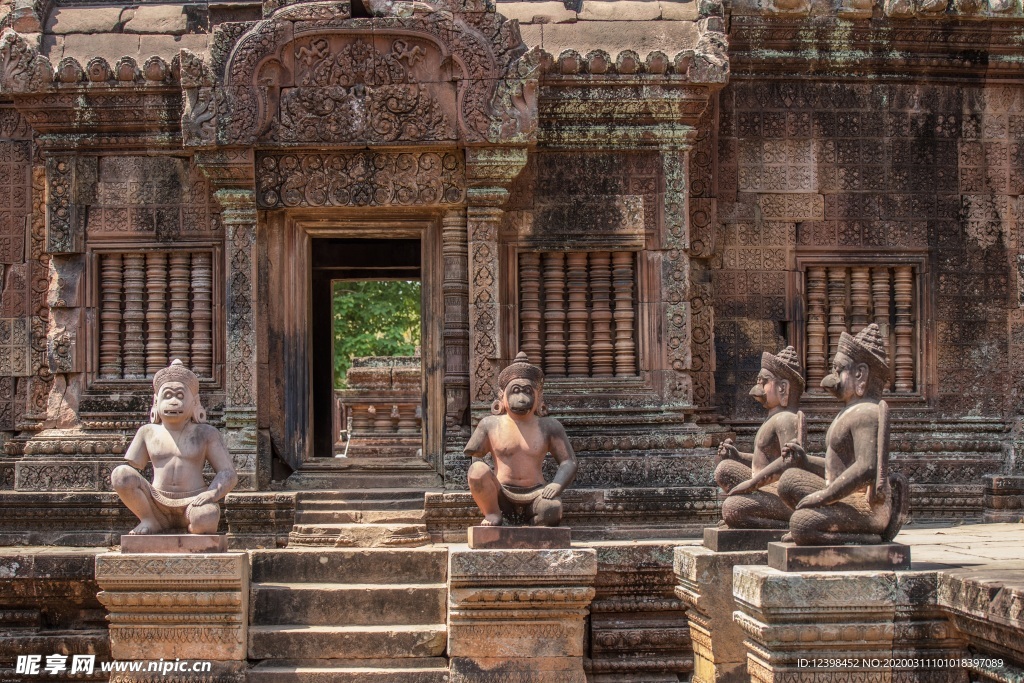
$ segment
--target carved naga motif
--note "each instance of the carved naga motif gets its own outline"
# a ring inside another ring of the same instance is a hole
[[[213,64],[218,94],[203,98],[204,87],[187,79],[184,56],[182,68],[190,124],[203,121],[192,144],[248,145],[259,141],[286,145],[412,142],[527,143],[536,137],[538,54],[528,53],[515,23],[494,12],[483,12],[466,0],[449,3],[376,3],[373,19],[350,19],[347,3],[313,2],[284,6],[237,38],[223,65]]]
[[[52,66],[46,58],[38,54],[37,50],[31,47],[24,37],[10,28],[5,28],[0,36],[0,92],[10,93],[15,92],[27,92],[39,90],[53,82]]]

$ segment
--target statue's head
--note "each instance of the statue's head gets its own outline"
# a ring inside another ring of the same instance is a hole
[[[546,415],[547,411],[542,397],[544,373],[540,368],[529,363],[526,353],[520,352],[514,361],[499,374],[498,380],[500,396],[492,405],[492,413],[497,414],[511,413],[520,416],[526,416],[531,414]]]
[[[754,385],[748,393],[767,410],[783,407],[794,410],[798,407],[800,398],[805,386],[803,371],[795,350],[792,346],[788,346],[776,355],[766,352],[762,354],[761,370]]]
[[[822,380],[821,386],[846,403],[863,397],[880,399],[890,375],[885,341],[877,324],[872,323],[863,329],[855,336],[843,332],[840,337],[837,353],[833,359],[832,373]]]
[[[165,418],[175,422],[184,416],[186,421],[201,423],[206,422],[206,413],[201,403],[199,393],[199,381],[196,375],[182,364],[181,360],[175,359],[170,366],[157,372],[154,377],[154,397],[150,415],[152,423],[162,424]]]

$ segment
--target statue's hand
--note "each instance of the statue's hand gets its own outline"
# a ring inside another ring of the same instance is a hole
[[[716,463],[726,459],[739,460],[738,449],[735,447],[732,439],[726,439],[719,445],[717,453]]]
[[[756,489],[756,486],[752,478],[737,485],[727,492],[727,496],[738,495],[748,493]]]
[[[198,507],[216,502],[217,498],[215,493],[210,491],[205,491],[194,498],[190,505],[192,507]]]
[[[782,447],[781,454],[785,461],[790,464],[801,465],[806,462],[806,451],[800,443],[795,441],[789,441]]]
[[[825,491],[823,490],[812,493],[800,500],[795,509],[802,509],[821,506],[826,501]]]
[[[544,499],[552,499],[556,498],[562,493],[563,488],[560,484],[552,483],[545,486],[541,494]]]

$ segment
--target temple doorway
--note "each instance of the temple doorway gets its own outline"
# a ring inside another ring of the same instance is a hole
[[[313,238],[311,265],[311,313],[313,420],[313,457],[322,458],[376,459],[422,457],[423,377],[420,348],[422,319],[421,246],[420,239],[367,239],[347,238]]]

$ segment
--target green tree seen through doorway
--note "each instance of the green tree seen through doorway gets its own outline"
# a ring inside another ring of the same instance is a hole
[[[420,344],[421,334],[421,283],[417,281],[366,281],[338,280],[333,282],[333,328],[334,376],[336,389],[346,389],[346,374],[353,358],[367,356],[412,356]]]

